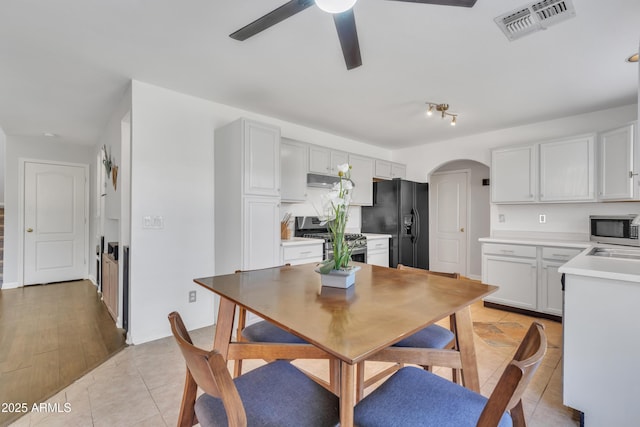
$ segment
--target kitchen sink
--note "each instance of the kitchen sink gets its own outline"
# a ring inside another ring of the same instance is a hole
[[[640,260],[640,249],[611,248],[595,247],[586,255],[593,256],[613,258],[627,259]]]

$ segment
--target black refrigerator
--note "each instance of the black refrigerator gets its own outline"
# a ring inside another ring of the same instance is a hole
[[[389,264],[390,268],[396,268],[398,263],[408,266],[429,269],[429,229],[428,206],[428,183],[420,183],[398,179],[373,182],[373,206],[369,207],[365,206],[361,207],[361,229],[363,233],[391,234],[392,238],[390,243]]]

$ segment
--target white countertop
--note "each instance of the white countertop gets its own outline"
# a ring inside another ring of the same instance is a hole
[[[290,246],[294,246],[314,244],[325,244],[323,239],[312,238],[296,237],[291,237],[290,239],[281,241],[281,246],[286,247]]]
[[[366,233],[361,233],[368,239],[374,240],[377,239],[388,239],[392,237],[390,234],[384,234]]]
[[[627,281],[640,283],[640,260],[628,259],[621,259],[586,255],[591,251],[590,247],[560,267],[558,271],[561,273],[615,280]],[[592,247],[613,247],[610,245],[603,245],[597,244]],[[640,248],[635,249],[640,253]],[[631,248],[624,247],[626,250]]]
[[[558,239],[554,239],[546,237],[540,238],[523,238],[501,237],[486,237],[478,239],[481,243],[492,243],[511,244],[530,245],[541,246],[564,247],[584,249],[592,246],[594,242]]]

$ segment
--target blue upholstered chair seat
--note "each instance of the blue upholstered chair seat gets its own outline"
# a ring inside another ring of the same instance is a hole
[[[452,331],[448,329],[435,324],[433,324],[402,340],[393,345],[397,347],[426,348],[443,349],[454,339],[454,335]]]
[[[267,321],[261,321],[247,327],[242,330],[242,336],[246,339],[253,342],[272,343],[299,344],[297,343],[303,344],[308,343],[300,338]]]
[[[339,400],[335,395],[311,380],[303,373],[286,361],[276,361],[253,370],[235,379],[234,382],[244,406],[248,426],[298,427],[303,426],[333,426],[339,424]],[[227,417],[221,400],[203,393],[196,401],[195,411],[201,426],[228,426]]]
[[[483,396],[429,372],[415,367],[406,367],[401,369],[363,400],[355,407],[354,422],[361,427],[414,427],[418,426],[425,427],[456,427],[475,426],[488,400]],[[505,427],[512,426],[512,420],[509,414],[505,413],[500,420],[499,427]]]

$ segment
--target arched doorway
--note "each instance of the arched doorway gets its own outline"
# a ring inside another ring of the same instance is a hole
[[[474,160],[456,160],[445,163],[429,173],[430,193],[430,270],[457,272],[463,275],[477,280],[481,280],[481,245],[478,238],[490,236],[490,195],[489,184],[490,170],[488,166]]]

